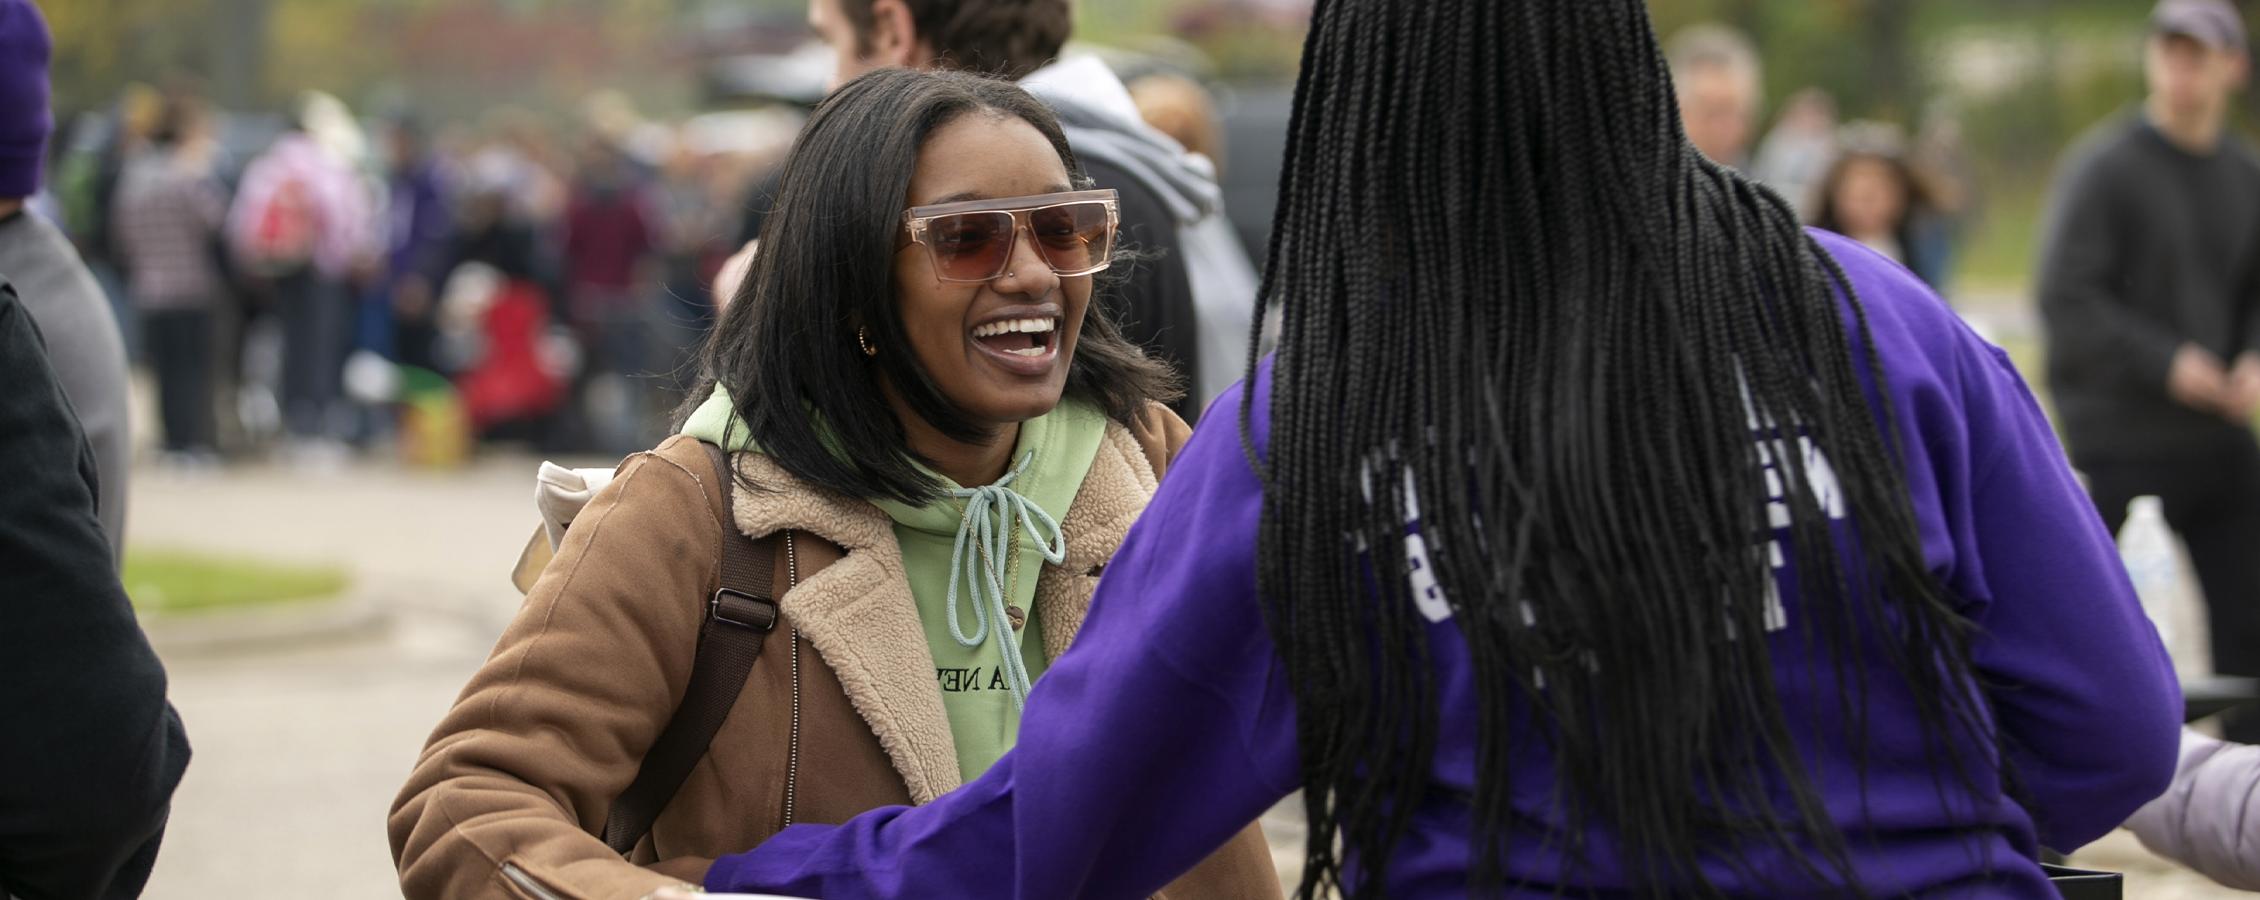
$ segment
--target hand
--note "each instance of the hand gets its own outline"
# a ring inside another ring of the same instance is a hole
[[[2249,423],[2260,410],[2260,352],[2248,351],[2238,357],[2234,367],[2228,375],[2227,413],[2232,421],[2241,424]]]
[[[2229,415],[2231,396],[2230,377],[2220,359],[2210,352],[2194,344],[2184,344],[2176,353],[2169,373],[2168,390],[2173,399],[2189,408],[2217,415]]]

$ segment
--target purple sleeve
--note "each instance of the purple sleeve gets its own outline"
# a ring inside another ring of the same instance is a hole
[[[2011,770],[2044,845],[2068,853],[2108,832],[2165,789],[2175,767],[2182,707],[2178,680],[2160,639],[2143,612],[2111,537],[2066,463],[2050,425],[2004,354],[1991,347],[1965,368],[1962,396],[1971,426],[1972,491],[1968,541],[1981,565],[1985,602],[1971,611],[1980,630],[1973,644],[1974,662],[1988,689]]]
[[[709,890],[760,891],[843,900],[886,897],[1138,898],[1148,896],[1203,859],[1293,789],[1297,780],[1293,705],[1256,601],[1255,549],[1261,490],[1239,448],[1235,390],[1176,460],[1162,489],[1110,565],[1077,642],[1037,683],[1025,712],[1019,745],[984,776],[924,807],[875,809],[839,826],[793,826],[749,853],[718,859],[704,879]]]
[[[2074,476],[2048,420],[2005,353],[1980,339],[1926,287],[1903,269],[1841,236],[1815,231],[1815,238],[1841,263],[1861,296],[1906,451],[1907,480],[1924,538],[1925,555],[1944,577],[1973,625],[1972,659],[2011,776],[2042,845],[2068,853],[2106,833],[2166,787],[2176,760],[2182,701],[2173,666],[2088,495]],[[1858,360],[1863,379],[1876,388],[1876,375]]]

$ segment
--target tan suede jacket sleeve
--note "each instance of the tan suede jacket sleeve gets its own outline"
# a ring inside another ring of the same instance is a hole
[[[583,511],[492,653],[432,736],[389,816],[390,841],[406,897],[635,898],[700,877],[709,860],[672,860],[651,870],[629,864],[594,836],[687,688],[702,611],[692,599],[712,591],[719,553],[716,514],[707,497],[706,476],[652,452],[633,457]]]
[[[1167,468],[1191,437],[1192,429],[1181,417],[1167,407],[1158,403],[1150,403],[1144,416],[1130,424],[1131,433],[1143,450],[1157,478],[1165,476]]]

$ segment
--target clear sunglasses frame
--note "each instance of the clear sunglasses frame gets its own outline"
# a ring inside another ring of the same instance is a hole
[[[905,247],[913,243],[925,246],[937,280],[949,283],[983,283],[1005,275],[1016,252],[1021,232],[1026,231],[1034,238],[1033,217],[1039,212],[1073,205],[1098,204],[1105,210],[1106,249],[1093,264],[1068,271],[1052,264],[1052,272],[1061,277],[1076,277],[1094,274],[1110,267],[1120,224],[1119,193],[1111,188],[911,207],[904,213]],[[956,276],[947,274],[951,267],[929,237],[933,222],[950,217],[983,213],[1010,215],[1013,226],[1006,240],[1010,242],[995,270],[982,277]],[[1040,246],[1039,253],[1050,266],[1053,261]]]

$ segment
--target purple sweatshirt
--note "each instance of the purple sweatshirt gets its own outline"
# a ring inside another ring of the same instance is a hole
[[[1902,682],[1880,669],[1870,681],[1867,790],[1862,794],[1842,732],[1826,724],[1799,731],[1829,815],[1847,833],[1853,866],[1871,895],[2055,897],[2034,858],[2042,845],[2069,851],[2107,832],[2166,787],[2175,767],[2182,699],[2169,661],[2090,502],[2072,476],[2047,421],[2002,351],[1983,343],[1906,270],[1839,237],[1819,233],[1862,297],[1887,378],[1879,385],[1862,364],[1860,377],[1892,398],[1926,558],[1981,630],[1972,649],[1991,720],[2022,787],[2021,802],[1990,782],[1973,792],[1934,768]],[[717,860],[705,879],[710,890],[761,891],[844,900],[867,897],[1141,898],[1151,894],[1298,787],[1294,700],[1264,626],[1256,591],[1256,538],[1263,495],[1236,435],[1240,392],[1220,398],[1109,568],[1078,641],[1034,687],[1017,748],[982,777],[924,807],[874,809],[841,826],[796,825],[751,852]],[[1474,679],[1451,617],[1432,624],[1444,715],[1430,794],[1386,871],[1387,897],[1464,897],[1470,861],[1470,811],[1461,800],[1477,781]],[[1583,860],[1569,860],[1531,828],[1508,849],[1509,896],[1616,895],[1632,888],[1598,835]],[[1774,638],[1784,707],[1798,723],[1837,723],[1837,692],[1795,637]],[[1544,748],[1534,746],[1512,771],[1514,804],[1525,822],[1559,824]],[[1778,895],[1783,887],[1718,864],[1707,873],[1729,895]],[[1269,364],[1258,373],[1253,426],[1260,447],[1268,435]],[[1780,583],[1786,617],[1799,615],[1793,579]],[[1759,859],[1757,869],[1788,878],[1787,864]],[[1992,746],[1964,750],[1978,761],[1992,760]]]

